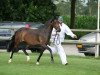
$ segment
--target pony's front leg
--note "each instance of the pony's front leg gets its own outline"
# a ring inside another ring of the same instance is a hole
[[[35,64],[39,65],[39,61],[41,57],[43,54],[44,50],[43,49],[40,53],[39,58],[38,56],[37,63]]]
[[[10,60],[9,58],[8,63],[11,63],[12,61],[12,59],[14,51],[13,50],[10,54]]]
[[[53,54],[52,55],[52,51],[47,45],[47,50],[49,50],[51,57],[51,62],[54,63]]]

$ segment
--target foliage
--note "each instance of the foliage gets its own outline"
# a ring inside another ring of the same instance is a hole
[[[76,23],[76,28],[79,29],[96,29],[97,27],[97,17],[95,16],[78,16],[76,17],[76,21],[75,25]]]
[[[71,4],[70,6],[71,2],[70,1],[65,3],[63,2],[58,3],[60,4],[56,4],[57,8],[56,12],[57,11],[62,15],[66,15],[64,14],[70,15],[70,13],[71,9],[70,11]]]
[[[87,6],[85,8],[85,12],[83,13],[90,15],[90,16],[95,15],[97,14],[97,10],[98,0],[88,0],[87,5],[86,3]]]
[[[76,24],[76,29],[94,29],[94,31],[97,27],[97,17],[95,16],[77,16],[76,19],[75,26]],[[84,35],[88,33],[86,32],[76,32],[76,33],[78,36],[79,37],[83,36]]]
[[[93,16],[97,14],[97,4],[98,0],[76,0],[75,8],[76,12],[75,10],[76,15],[86,15]],[[67,15],[65,14],[70,15],[71,11],[70,12],[71,8],[70,10],[71,5],[71,1],[70,3],[71,0],[66,0],[66,2],[61,2],[55,6],[57,6],[57,11],[62,15]],[[60,0],[58,0],[58,1],[59,1]],[[74,1],[75,0],[73,0],[73,1]]]
[[[99,0],[76,0],[76,10],[75,14],[76,14],[75,26],[70,26],[70,11],[71,3],[70,1],[72,0],[66,0],[66,2],[60,0],[56,0],[61,2],[60,3],[56,5],[53,4],[52,0],[0,0],[0,21],[29,21],[34,22],[32,21],[37,22],[35,21],[43,22],[43,23],[49,19],[53,18],[54,16],[58,14],[58,11],[60,15],[64,15],[63,18],[64,18],[64,22],[70,27],[72,28],[73,27],[77,29],[79,28],[80,29],[96,29],[97,21],[96,17],[97,15],[97,1]],[[84,35],[82,34],[84,33],[76,33],[80,36]]]
[[[79,15],[77,17],[76,15],[75,24],[75,29],[96,29],[97,27],[97,17],[95,16],[88,16],[82,15],[84,16]],[[64,24],[65,22],[70,28],[70,16],[66,15],[63,16],[64,20]],[[80,37],[86,34],[86,32],[75,32],[73,33],[77,34],[78,37]]]
[[[70,28],[70,16],[68,15],[64,15],[63,18],[63,22],[69,26]]]
[[[95,16],[87,16],[83,15],[82,17],[82,15],[78,15],[77,17],[76,15],[75,22],[75,28],[78,29],[96,29],[97,27],[97,17]],[[69,26],[70,26],[70,16],[66,15],[63,16],[64,22],[65,23]]]
[[[1,52],[0,53],[0,74],[3,75],[100,75],[100,70],[99,72],[100,66],[100,61],[99,59],[95,59],[92,57],[88,57],[72,56],[68,56],[68,60],[69,64],[65,66],[61,64],[60,60],[58,55],[54,55],[55,62],[54,64],[50,62],[50,55],[48,54],[44,54],[41,59],[40,61],[40,65],[36,65],[36,63],[35,65],[38,54],[30,54],[31,58],[31,59],[28,63],[25,58],[26,58],[24,54],[23,53],[19,53],[15,54],[12,64],[11,62],[10,64],[8,63],[7,62],[9,55],[9,53]]]
[[[51,0],[1,0],[0,3],[0,21],[38,21],[42,22],[47,21],[47,20],[53,18],[56,13],[55,14],[56,7],[52,2]]]

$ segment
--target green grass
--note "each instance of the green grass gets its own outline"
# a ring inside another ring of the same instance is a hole
[[[20,53],[14,54],[14,58],[12,63],[9,64],[8,61],[9,57],[9,53],[3,52],[1,52],[0,55],[0,75],[100,75],[100,61],[99,57],[98,59],[96,59],[92,57],[85,57],[73,56],[69,56],[67,57],[68,59],[69,64],[65,66],[61,64],[60,60],[58,55],[54,55],[55,62],[54,64],[50,63],[50,55],[48,54],[44,54],[41,59],[40,61],[40,65],[36,65],[35,62],[36,64],[36,60],[39,54],[34,53],[30,54],[31,60],[28,62],[26,62],[26,56],[22,53]]]

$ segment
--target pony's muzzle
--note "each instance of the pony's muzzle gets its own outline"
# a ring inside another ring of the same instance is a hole
[[[56,32],[60,32],[62,30],[60,28],[56,30]]]

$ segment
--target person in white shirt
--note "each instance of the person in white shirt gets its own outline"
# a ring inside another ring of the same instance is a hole
[[[68,63],[67,59],[66,54],[63,47],[62,48],[61,42],[63,42],[65,37],[65,33],[66,34],[72,37],[73,38],[77,38],[77,37],[70,29],[64,22],[63,24],[63,18],[62,17],[58,17],[58,19],[61,23],[61,30],[59,34],[57,34],[55,29],[52,30],[51,41],[52,42],[54,43],[54,47],[52,47],[48,45],[48,46],[52,51],[53,53],[58,52],[59,55],[62,63],[63,65],[67,65]]]

